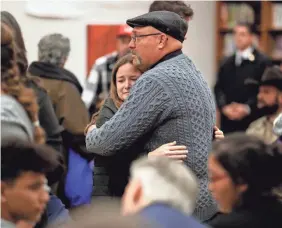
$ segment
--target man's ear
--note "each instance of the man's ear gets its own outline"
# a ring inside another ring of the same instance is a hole
[[[5,192],[7,188],[7,184],[5,182],[1,181],[1,187],[0,185],[1,189],[1,203],[6,202]]]
[[[159,46],[158,44],[159,49],[163,49],[167,43],[168,38],[165,34],[161,34],[160,37],[159,42]]]

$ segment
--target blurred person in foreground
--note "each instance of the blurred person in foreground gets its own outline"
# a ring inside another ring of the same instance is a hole
[[[275,191],[281,186],[282,180],[282,145],[278,144],[268,145],[258,138],[254,136],[248,136],[242,133],[235,133],[219,141],[214,144],[213,149],[208,162],[210,181],[209,188],[218,204],[222,214],[216,217],[208,223],[211,227],[218,228],[263,228],[267,227],[278,228],[282,227],[282,222],[281,218],[282,210],[282,203],[278,195]]]
[[[205,226],[201,224],[191,216],[195,207],[198,190],[198,186],[196,178],[190,169],[189,169],[182,164],[164,157],[145,157],[134,161],[131,167],[131,176],[122,200],[122,215],[129,215],[136,214],[155,223],[160,227],[167,228],[180,228],[184,227],[197,228],[204,228]]]
[[[12,137],[22,140],[31,142],[35,142],[39,144],[45,144],[45,132],[40,126],[38,116],[38,110],[39,108],[37,103],[36,96],[32,89],[27,88],[21,79],[16,61],[16,48],[13,39],[12,32],[7,25],[1,23],[1,144]]]
[[[15,49],[15,60],[18,68],[19,74],[20,79],[25,86],[32,89],[36,95],[36,101],[39,107],[38,112],[38,116],[39,122],[42,127],[45,131],[46,135],[46,143],[51,146],[62,155],[62,139],[61,134],[63,130],[63,126],[60,126],[55,114],[51,101],[46,91],[40,85],[37,81],[27,76],[28,61],[27,60],[27,52],[24,41],[20,26],[17,21],[13,15],[6,11],[1,11],[1,22],[8,26],[12,33]]]
[[[77,208],[72,212],[72,216],[73,220],[69,223],[61,227],[68,228],[78,228],[76,227],[85,228],[136,228],[161,228],[156,224],[145,219],[140,216],[136,215],[128,216],[122,216],[120,212],[120,201],[116,200],[112,198],[97,198],[92,201],[91,205],[86,206]],[[58,226],[52,226],[50,227],[58,228]]]
[[[117,154],[122,154],[122,151],[137,143],[143,142],[144,153],[148,153],[166,143],[175,141],[180,145],[185,145],[189,151],[184,163],[191,168],[199,179],[200,192],[197,201],[196,208],[194,213],[200,220],[204,221],[212,217],[218,209],[208,190],[208,177],[206,164],[213,137],[213,129],[215,122],[215,107],[211,92],[204,78],[190,59],[182,53],[182,45],[188,28],[187,21],[175,13],[166,11],[154,11],[126,21],[133,29],[132,39],[129,45],[133,56],[133,64],[144,73],[139,78],[131,89],[128,97],[113,117],[100,128],[93,127],[86,135],[86,145],[89,152],[104,156],[111,156]]]
[[[46,174],[56,168],[58,164],[56,152],[52,149],[46,146],[27,143],[17,139],[11,139],[1,143],[1,227],[6,228],[11,228],[21,224],[30,227],[34,227],[37,222],[39,222],[49,200],[49,189],[47,182]]]
[[[257,49],[253,44],[254,40],[255,30],[254,26],[243,22],[239,22],[234,28],[234,37],[236,49],[235,53],[223,60],[220,66],[216,83],[214,88],[215,96],[220,117],[220,122],[219,126],[223,131],[225,133],[240,131],[245,131],[248,127],[250,123],[260,117],[257,111],[257,99],[258,87],[248,85],[248,82],[253,80],[260,82],[262,76],[267,66],[272,65],[271,60]]]
[[[259,92],[257,96],[258,103],[257,106],[265,115],[251,123],[246,132],[251,135],[255,135],[259,137],[267,143],[270,144],[277,140],[278,137],[273,130],[273,122],[282,111],[282,72],[278,66],[274,66],[266,69],[259,84]]]
[[[1,23],[1,144],[3,144],[11,139],[20,140],[26,142],[32,142],[40,144],[45,144],[45,136],[44,131],[40,126],[38,119],[38,111],[39,109],[34,91],[30,88],[26,88],[25,84],[21,79],[23,78],[19,75],[18,66],[15,56],[16,52],[12,36],[12,31],[5,24]],[[67,218],[68,217],[68,213],[57,197],[51,194],[47,207],[43,217],[37,225],[37,227],[42,227],[44,223],[49,223]],[[57,153],[56,155],[58,166],[53,170],[47,173],[48,183],[50,186],[58,180],[64,171],[64,167],[61,161],[61,156]],[[57,208],[53,208],[55,204]]]

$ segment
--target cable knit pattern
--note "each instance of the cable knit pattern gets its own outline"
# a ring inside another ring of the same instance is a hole
[[[130,95],[112,119],[108,120],[100,129],[95,129],[86,135],[86,143],[88,151],[94,153],[106,156],[112,155],[125,149],[133,144],[139,139],[146,134],[151,134],[150,140],[144,145],[147,152],[151,151],[168,142],[177,141],[177,143],[188,147],[188,157],[185,162],[194,172],[199,179],[200,191],[195,212],[196,216],[203,221],[210,218],[217,210],[216,205],[211,196],[208,190],[208,181],[207,164],[208,154],[211,148],[213,129],[215,122],[215,106],[211,92],[205,80],[189,58],[182,54],[160,63],[152,69],[144,73],[136,82],[131,91]]]

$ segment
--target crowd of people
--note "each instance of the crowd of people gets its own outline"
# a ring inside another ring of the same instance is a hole
[[[149,12],[127,20],[125,25],[121,26],[117,36],[117,51],[97,59],[83,89],[75,75],[63,67],[70,56],[70,40],[60,33],[48,34],[41,38],[38,44],[38,60],[28,64],[25,44],[19,23],[13,15],[5,11],[1,11],[1,226],[6,228],[83,227],[100,227],[205,228],[243,228],[282,227],[281,215],[282,209],[282,65],[273,65],[270,59],[253,45],[253,30],[251,25],[240,20],[234,29],[235,53],[223,60],[220,66],[213,94],[204,77],[189,57],[182,52],[183,43],[189,35],[188,26],[192,21],[194,13],[191,7],[182,1],[155,1],[150,5]]]

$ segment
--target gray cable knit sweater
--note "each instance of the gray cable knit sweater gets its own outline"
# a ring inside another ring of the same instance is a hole
[[[202,221],[206,220],[216,213],[217,209],[216,205],[211,196],[208,189],[208,180],[207,161],[209,152],[211,148],[213,132],[213,127],[215,123],[215,106],[210,89],[200,73],[189,58],[182,54],[160,63],[152,69],[144,73],[137,81],[133,87],[129,96],[113,118],[108,121],[99,129],[95,129],[86,135],[86,145],[89,152],[109,156],[121,151],[133,144],[146,134],[152,135],[145,145],[145,149],[149,152],[166,143],[175,141],[179,144],[188,146],[188,157],[185,162],[194,172],[199,179],[200,191],[197,201],[195,215]]]

